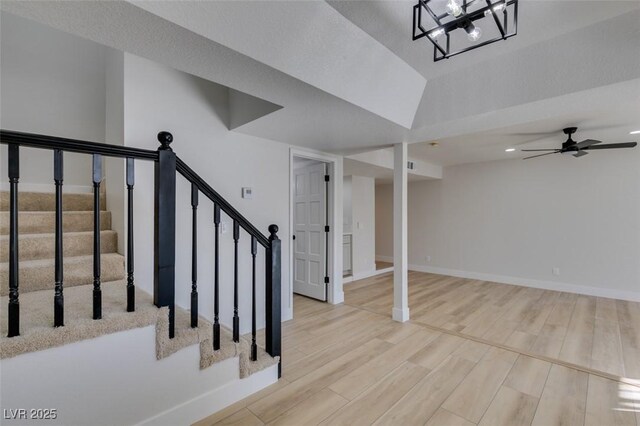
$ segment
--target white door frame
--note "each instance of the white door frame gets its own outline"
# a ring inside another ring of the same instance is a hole
[[[317,151],[298,148],[290,148],[289,228],[289,233],[291,237],[294,233],[293,191],[294,187],[294,157],[319,161],[327,164],[327,172],[330,177],[327,200],[329,214],[328,221],[330,228],[328,246],[329,258],[326,259],[329,273],[329,284],[327,290],[327,302],[331,304],[338,304],[344,301],[342,274],[342,235],[343,231],[342,216],[342,190],[343,168],[342,157],[324,153]],[[294,252],[292,248],[289,252],[289,280],[290,296],[289,305],[292,313],[293,307],[293,284]],[[293,241],[288,241],[291,248]]]

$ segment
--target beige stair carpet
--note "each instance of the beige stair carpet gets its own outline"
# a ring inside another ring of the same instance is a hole
[[[50,289],[54,289],[55,263],[53,259],[32,260],[19,261],[19,288],[21,293]],[[93,255],[89,256],[76,256],[72,257],[64,256],[63,261],[63,269],[64,273],[63,280],[64,288],[92,283],[93,279]],[[101,254],[101,281],[106,282],[120,280],[125,277],[125,270],[124,257],[116,253]],[[8,295],[9,267],[8,262],[2,262],[0,266],[0,281],[2,285],[0,289],[0,296]]]
[[[151,295],[136,288],[136,312],[126,312],[126,283],[122,281],[104,283],[102,290],[102,306],[103,318],[99,320],[92,320],[92,285],[77,286],[67,289],[64,294],[65,308],[65,325],[61,327],[53,327],[53,293],[49,290],[31,292],[21,295],[20,302],[21,313],[20,336],[7,338],[8,327],[6,314],[0,316],[0,359],[10,358],[23,354],[52,348],[113,333],[156,324],[156,354],[158,359],[165,358],[182,349],[195,344],[199,344],[201,359],[199,368],[204,369],[220,361],[238,356],[240,368],[239,374],[242,379],[277,363],[280,357],[272,357],[259,347],[258,352],[258,360],[254,362],[249,360],[250,344],[244,336],[239,343],[233,342],[231,332],[225,327],[221,327],[221,349],[213,352],[212,343],[212,324],[203,317],[199,317],[199,328],[190,328],[190,312],[177,306],[175,334],[173,339],[168,338],[168,307],[159,309],[153,304]],[[8,298],[3,296],[0,300],[0,306],[7,306]]]
[[[53,305],[53,291],[48,290],[24,293],[20,295],[20,336],[6,338],[8,329],[6,310],[4,309],[8,303],[8,297],[0,298],[3,313],[0,317],[0,358],[11,358],[25,353],[38,351],[125,330],[152,325],[157,321],[158,310],[151,302],[151,297],[143,291],[136,290],[136,311],[132,313],[126,312],[126,284],[122,281],[116,282],[102,283],[102,308],[103,318],[99,320],[92,320],[92,285],[72,287],[64,290],[64,312],[65,326],[54,328]]]
[[[27,234],[25,233],[19,237],[19,256],[20,260],[29,260],[50,259],[55,257],[55,233],[41,233]],[[64,253],[67,257],[93,255],[93,240],[94,238],[92,230],[85,232],[63,232],[63,241]],[[117,232],[110,230],[105,230],[100,232],[101,253],[115,253],[117,250]],[[9,258],[9,235],[0,235],[0,262],[8,262]]]
[[[55,260],[55,195],[51,193],[19,192],[19,198],[19,290],[21,294],[54,288]],[[81,285],[92,284],[93,278],[93,195],[88,193],[79,194],[63,193],[63,206],[66,211],[63,215],[63,283],[65,288]],[[110,229],[110,215],[106,210],[100,213],[109,218],[101,226],[101,282],[116,281],[125,279],[125,266],[124,257],[117,253],[117,234]],[[8,295],[9,255],[9,212],[3,211],[1,216],[2,222],[0,229],[0,296]],[[0,192],[0,209],[8,210],[8,192]],[[102,208],[107,208],[103,201]]]
[[[184,348],[198,343],[200,347],[200,368],[205,369],[216,363],[229,358],[239,357],[240,373],[241,379],[278,363],[280,357],[272,357],[262,348],[258,346],[258,358],[255,362],[250,360],[250,341],[243,335],[238,343],[233,342],[231,330],[221,325],[221,350],[213,351],[212,336],[213,330],[212,323],[200,315],[197,328],[190,328],[190,312],[177,306],[175,316],[175,335],[173,339],[168,338],[168,308],[162,308],[163,314],[159,316],[156,326],[156,354],[158,359],[164,358]]]
[[[47,233],[55,233],[55,211],[21,211],[19,214],[19,221],[18,226],[20,234]],[[89,232],[93,231],[93,211],[65,211],[63,214],[63,232]],[[4,235],[9,233],[9,211],[0,211],[0,234]],[[107,230],[111,229],[111,213],[108,211],[100,211],[101,223],[101,230]]]
[[[19,191],[18,202],[18,211],[55,211],[55,193],[51,192],[27,192]],[[68,211],[93,211],[93,193],[66,193],[63,186],[63,210]],[[9,191],[2,191],[0,194],[0,210],[5,211],[9,210]],[[101,191],[100,197],[101,209],[106,211],[106,191]]]

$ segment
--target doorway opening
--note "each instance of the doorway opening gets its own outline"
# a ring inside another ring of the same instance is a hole
[[[331,225],[330,202],[329,197],[331,177],[328,163],[317,159],[293,156],[292,161],[291,181],[292,227],[292,283],[293,293],[301,295],[325,302],[328,300],[330,276],[330,268],[329,255],[331,244],[330,239]]]

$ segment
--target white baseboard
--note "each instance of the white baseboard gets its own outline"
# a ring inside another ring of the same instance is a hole
[[[487,281],[520,286],[559,291],[578,294],[639,302],[640,300],[640,292],[636,292],[579,285],[559,282],[538,280],[525,278],[498,275],[458,270],[422,265],[409,264],[408,268],[413,271],[424,272],[457,277]]]
[[[52,184],[27,183],[19,182],[19,192],[33,192],[52,193],[56,190],[52,180]],[[89,185],[75,185],[63,184],[63,192],[68,193],[92,193],[93,187]],[[10,187],[9,182],[0,182],[0,191],[9,191]]]
[[[376,261],[393,263],[394,260],[392,256],[390,256],[376,255],[375,258]]]
[[[236,380],[212,391],[199,396],[167,410],[138,424],[139,425],[188,425],[209,416],[254,393],[278,381],[277,375],[278,365],[276,364],[247,378]],[[238,358],[222,361],[225,362],[233,361],[236,365],[230,368],[237,368]]]
[[[367,278],[387,273],[393,271],[393,267],[382,269],[375,269],[371,270],[362,272],[345,277],[343,277],[343,284],[345,284]]]
[[[359,272],[352,275],[353,277],[353,281],[354,281],[371,277],[377,275],[378,273],[374,265],[374,268],[370,270],[366,271]]]

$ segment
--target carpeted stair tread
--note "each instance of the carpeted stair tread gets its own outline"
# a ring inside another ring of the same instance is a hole
[[[239,345],[233,342],[231,332],[225,327],[221,325],[221,349],[214,352],[212,348],[212,336],[213,330],[212,323],[202,316],[199,316],[198,323],[198,327],[192,329],[190,319],[190,311],[177,307],[175,314],[175,335],[173,339],[169,339],[168,334],[168,316],[161,316],[156,326],[157,338],[159,344],[157,346],[157,359],[163,359],[182,349],[195,344],[201,344],[201,367],[202,369],[212,365],[203,360],[203,352],[210,359],[215,359],[216,362],[239,355]],[[209,349],[202,347],[203,341],[205,345],[210,345]]]
[[[45,259],[52,259],[55,255],[55,233],[48,233],[46,234],[29,234],[19,235],[19,257],[20,261]],[[84,232],[63,232],[63,242],[64,256],[70,257],[92,255],[94,238],[92,230]],[[117,232],[110,230],[100,232],[101,253],[115,253],[117,250]],[[0,235],[0,262],[8,262],[9,258],[9,235]]]
[[[204,369],[220,361],[239,356],[239,377],[243,378],[276,364],[280,358],[268,355],[263,348],[258,347],[258,361],[249,361],[250,345],[246,337],[242,335],[240,343],[233,342],[231,331],[222,325],[221,330],[221,349],[213,352],[212,343],[212,323],[200,316],[198,328],[190,328],[190,312],[176,306],[175,339],[168,339],[168,307],[159,309],[153,305],[152,296],[136,287],[136,312],[126,312],[126,282],[122,280],[103,283],[102,294],[102,320],[92,320],[92,285],[75,286],[65,290],[65,326],[53,328],[53,305],[51,291],[35,291],[20,296],[21,323],[20,336],[10,338],[6,337],[8,328],[6,315],[0,316],[0,360],[28,353],[56,347],[113,333],[156,324],[156,353],[159,360],[187,347],[198,343],[200,351],[200,368]],[[1,306],[7,306],[8,298],[4,295],[0,300]]]
[[[28,192],[19,191],[18,196],[18,211],[55,211],[55,192]],[[68,211],[93,211],[93,193],[65,193],[63,185],[63,210]],[[9,191],[0,191],[0,211],[9,211]],[[101,194],[101,209],[106,210],[106,199],[104,194]],[[52,182],[52,191],[54,187]]]
[[[55,212],[51,211],[36,211],[31,212],[19,212],[18,219],[19,234],[45,233],[53,233],[55,230]],[[93,230],[93,211],[65,211],[63,214],[63,232],[80,232]],[[0,235],[7,235],[9,232],[9,212],[3,211],[0,214]],[[100,212],[102,230],[107,230],[111,229],[111,212],[107,211]]]
[[[66,289],[64,293],[65,311],[65,327],[53,328],[53,296],[51,291],[37,291],[20,295],[20,336],[7,338],[7,315],[0,316],[0,358],[10,358],[24,353],[38,351],[125,330],[156,324],[159,310],[153,305],[151,295],[136,288],[136,312],[126,312],[126,283],[122,281],[102,283],[102,320],[92,320],[92,285],[77,286]],[[6,308],[8,301],[6,296],[1,298],[0,303]]]
[[[54,281],[55,263],[53,259],[43,259],[39,260],[19,261],[19,292],[23,293],[54,288]],[[65,288],[78,285],[89,284],[93,282],[93,256],[76,256],[74,257],[64,257],[63,262],[63,282]],[[119,280],[125,278],[125,265],[123,256],[116,253],[101,254],[101,280],[105,282]],[[8,262],[0,263],[0,295],[4,296],[8,294]]]

